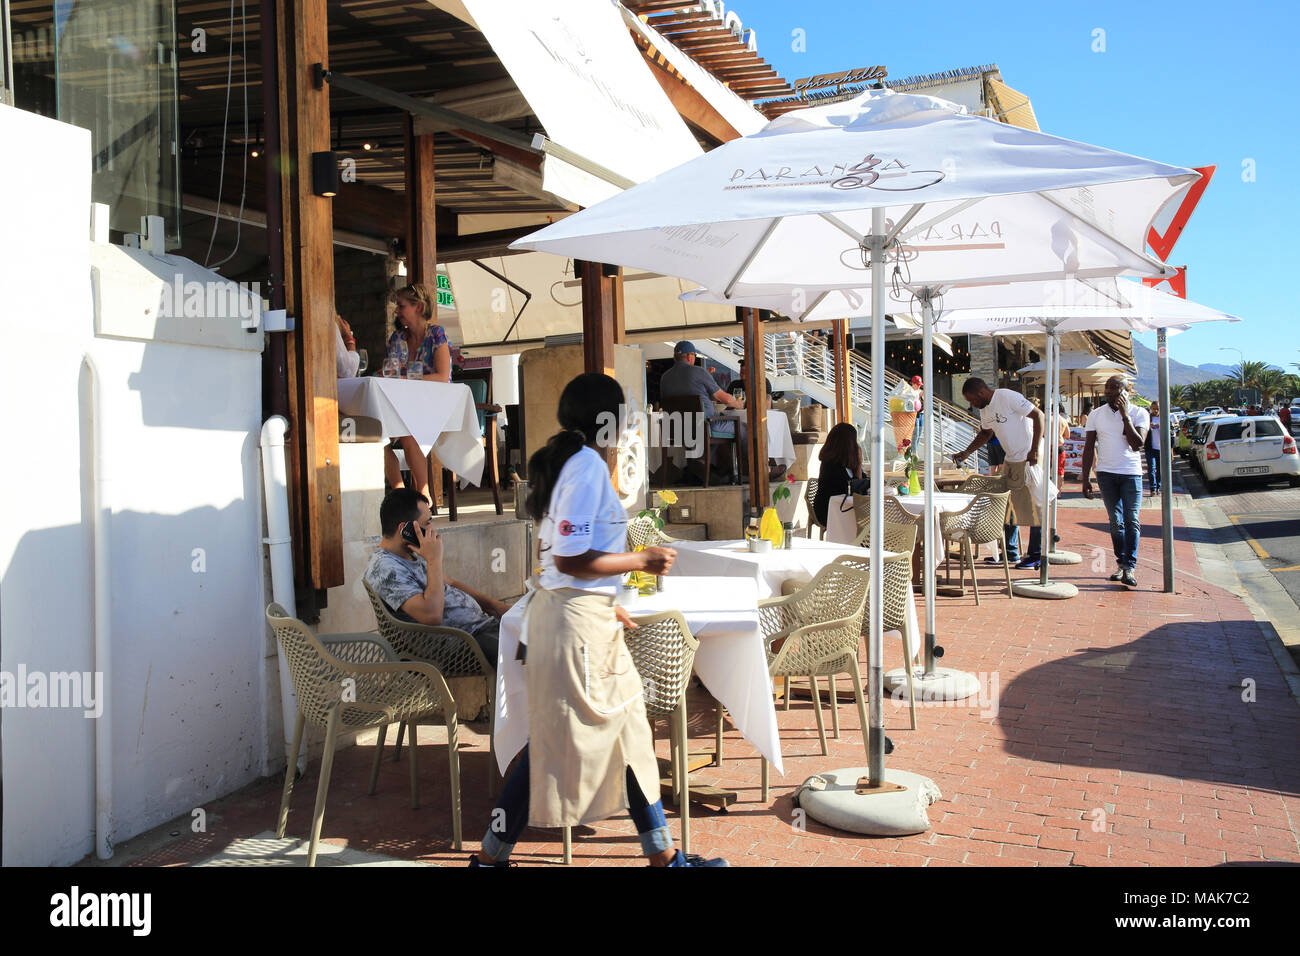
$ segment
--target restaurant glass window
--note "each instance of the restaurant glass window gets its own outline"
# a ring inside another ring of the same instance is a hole
[[[53,0],[49,3],[18,3],[8,0],[13,105],[88,129],[92,139],[92,200],[110,207],[110,228],[119,233],[139,233],[141,216],[163,216],[169,248],[179,246],[179,163],[175,9],[168,0]]]

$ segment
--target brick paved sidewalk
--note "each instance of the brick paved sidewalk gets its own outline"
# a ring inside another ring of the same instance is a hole
[[[885,701],[886,727],[897,748],[888,765],[931,776],[944,795],[929,811],[933,831],[905,838],[874,838],[838,833],[809,820],[805,833],[794,826],[790,793],[803,779],[819,771],[866,764],[854,706],[841,704],[841,735],[821,757],[810,702],[796,700],[790,711],[778,710],[787,773],[773,779],[770,804],[760,804],[757,753],[729,726],[723,767],[698,771],[698,779],[740,791],[740,801],[724,814],[699,808],[692,812],[692,852],[729,857],[733,865],[1203,865],[1266,860],[1300,862],[1300,713],[1256,624],[1237,597],[1201,581],[1188,530],[1175,512],[1179,594],[1160,594],[1159,510],[1145,508],[1139,590],[1133,592],[1105,581],[1114,564],[1093,571],[1094,548],[1110,559],[1104,510],[1060,508],[1061,546],[1084,554],[1083,565],[1054,568],[1054,577],[1076,583],[1081,593],[1071,601],[1008,600],[999,569],[981,568],[982,598],[939,598],[938,629],[947,665],[975,673],[998,692],[995,710],[976,701],[920,706],[918,731],[908,731],[907,709]],[[447,865],[462,865],[489,821],[486,739],[462,733],[465,854],[450,852],[444,733],[428,728],[421,737],[422,809],[408,809],[406,763],[385,762],[376,797],[365,796],[373,737],[337,756],[323,829],[328,841],[362,851]],[[274,828],[281,780],[271,778],[208,806],[208,834],[177,837],[133,863],[164,866],[202,859],[236,839]],[[606,822],[574,842],[574,865],[641,865],[634,831],[626,818]],[[306,837],[320,762],[314,761],[296,788],[288,832]],[[529,830],[514,857],[525,865],[559,860],[558,832]],[[693,750],[711,746],[711,709],[703,698],[692,701]],[[897,641],[886,645],[886,667],[900,664]]]

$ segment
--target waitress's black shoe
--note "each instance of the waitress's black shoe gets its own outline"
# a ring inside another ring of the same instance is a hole
[[[695,854],[683,854],[681,850],[677,850],[676,855],[672,861],[666,865],[670,867],[729,867],[729,863],[726,859],[720,858],[707,859]]]

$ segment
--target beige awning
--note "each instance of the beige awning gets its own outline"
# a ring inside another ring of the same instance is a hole
[[[581,282],[574,274],[572,260],[544,253],[527,253],[481,260],[483,265],[511,281],[506,283],[472,261],[446,264],[457,307],[457,315],[443,324],[450,340],[468,350],[501,345],[517,314],[521,317],[509,337],[510,342],[535,343],[548,337],[582,333]],[[629,269],[624,270],[625,327],[629,336],[642,332],[662,330],[663,341],[685,338],[695,327],[714,326],[739,330],[733,307],[682,301],[677,297],[694,283]],[[515,285],[532,294],[529,299]]]
[[[444,10],[473,24],[485,37],[544,128],[546,141],[565,152],[567,160],[548,152],[542,163],[542,189],[576,205],[589,206],[622,190],[612,180],[639,183],[702,154],[701,148],[648,68],[615,3],[598,0],[434,0]]]

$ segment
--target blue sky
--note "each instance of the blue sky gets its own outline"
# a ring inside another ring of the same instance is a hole
[[[1187,3],[1171,6],[1132,2],[1068,3],[1021,0],[985,4],[915,0],[902,4],[741,0],[727,4],[758,37],[758,52],[788,79],[882,63],[894,79],[996,62],[1007,85],[1029,96],[1043,131],[1177,165],[1219,167],[1169,261],[1188,267],[1188,298],[1242,317],[1241,324],[1212,323],[1171,338],[1170,358],[1189,364],[1239,362],[1238,348],[1248,360],[1270,361],[1294,372],[1300,360],[1300,311],[1293,277],[1300,272],[1300,124],[1295,117],[1298,91],[1295,39],[1300,30],[1300,3]],[[804,30],[806,51],[793,52],[792,31]],[[1105,52],[1093,52],[1095,30],[1104,30]],[[1247,181],[1242,165],[1253,160],[1254,181]],[[1154,334],[1140,338],[1154,348]]]

